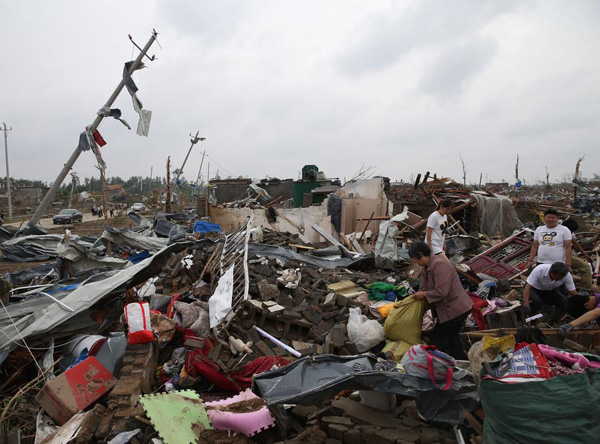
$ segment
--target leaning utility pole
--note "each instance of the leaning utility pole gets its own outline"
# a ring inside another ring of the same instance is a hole
[[[176,184],[183,172],[183,170],[194,145],[200,141],[203,141],[207,139],[203,137],[198,137],[199,132],[198,130],[195,136],[192,136],[191,132],[189,137],[192,137],[191,141],[191,145],[180,169],[178,170],[177,175],[175,179]]]
[[[79,146],[74,151],[71,156],[65,164],[63,168],[36,210],[28,223],[28,228],[33,228],[38,224],[40,219],[67,175],[72,168],[81,153]],[[138,56],[129,68],[128,72],[130,77],[139,66],[143,57],[147,57],[147,52],[156,39],[157,34],[154,29],[150,38]],[[122,90],[126,81],[122,79],[113,93],[106,102],[105,107],[110,108]],[[96,131],[99,125],[105,117],[98,114],[89,129],[90,133]]]
[[[71,207],[72,199],[75,185],[77,184],[79,180],[77,174],[74,172],[71,173],[72,181],[71,191],[70,194],[68,208],[70,209]]]
[[[199,195],[199,188],[203,164],[204,159],[206,154],[206,150],[204,150],[197,178],[195,185],[195,192],[194,205],[196,205]]]
[[[151,166],[151,170],[149,186],[149,197],[151,198],[152,181],[153,177],[153,166]]]
[[[7,132],[13,129],[11,128],[7,128],[7,124],[3,122],[3,128],[0,130],[4,131],[5,150],[6,166],[6,178],[7,188],[8,210],[8,220],[12,220],[12,207],[11,192],[11,188],[9,168],[8,150],[7,143]]]

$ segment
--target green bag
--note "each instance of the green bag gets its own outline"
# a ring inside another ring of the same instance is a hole
[[[425,313],[428,308],[426,300],[415,299],[414,296],[410,296],[402,301],[395,303],[384,324],[384,331],[388,339],[395,341],[403,341],[411,345],[419,344],[421,341],[421,335],[423,319]]]
[[[492,380],[481,380],[479,391],[485,415],[483,427],[483,442],[487,444],[563,444],[600,443],[600,369],[588,369],[582,374],[558,376],[548,380],[519,383],[503,383]]]

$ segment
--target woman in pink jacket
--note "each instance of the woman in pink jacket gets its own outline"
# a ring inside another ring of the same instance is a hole
[[[416,242],[410,248],[409,255],[413,261],[422,266],[420,290],[413,296],[418,299],[426,299],[429,304],[437,323],[433,331],[433,342],[438,349],[451,355],[456,359],[467,359],[460,340],[460,330],[473,305],[472,301],[462,286],[457,271],[444,255],[433,255],[428,245],[423,242]]]

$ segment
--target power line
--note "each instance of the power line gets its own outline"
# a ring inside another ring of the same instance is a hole
[[[235,175],[229,171],[213,159],[207,154],[206,157],[207,157],[211,160],[224,171],[232,177],[236,176]]]

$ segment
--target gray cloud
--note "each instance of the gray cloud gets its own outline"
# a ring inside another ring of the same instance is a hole
[[[440,0],[411,3],[404,7],[394,3],[385,11],[364,19],[357,28],[349,46],[339,58],[339,65],[342,70],[350,74],[360,74],[392,66],[410,52],[448,42],[480,38],[479,31],[492,21],[514,10],[519,6],[525,7],[526,3],[515,1],[473,1],[469,0],[451,1]]]
[[[159,58],[134,75],[143,104],[154,112],[149,138],[139,137],[115,121],[106,121],[99,129],[109,144],[103,149],[110,176],[150,175],[164,175],[166,158],[170,155],[174,166],[180,165],[189,145],[189,133],[198,130],[208,139],[192,151],[185,176],[195,178],[204,148],[211,157],[211,173],[295,178],[303,164],[316,163],[330,176],[349,177],[364,163],[377,166],[377,173],[401,180],[426,170],[460,179],[459,152],[466,159],[470,180],[478,181],[480,171],[491,180],[512,178],[515,154],[520,153],[525,177],[543,177],[546,163],[555,179],[574,168],[574,159],[587,153],[582,171],[590,176],[600,159],[595,143],[600,137],[597,43],[600,39],[597,2],[409,1],[384,3],[355,0],[340,2],[305,1],[225,2],[150,1],[104,2],[50,1],[31,3],[0,0],[0,37],[4,43],[0,69],[0,118],[15,129],[8,135],[12,175],[52,181],[77,143],[79,132],[90,123],[119,80],[124,62],[131,58],[130,32],[141,45],[156,27],[163,50],[154,45],[151,51]],[[83,176],[97,175],[92,154],[84,153],[74,168]],[[137,121],[128,94],[122,93],[115,104],[132,124]]]
[[[424,73],[417,86],[426,93],[446,98],[460,94],[467,87],[467,82],[475,76],[497,53],[498,45],[496,41],[488,38],[483,38],[479,40],[465,41],[457,44],[445,46],[440,50],[440,54],[431,65],[425,68]]]

